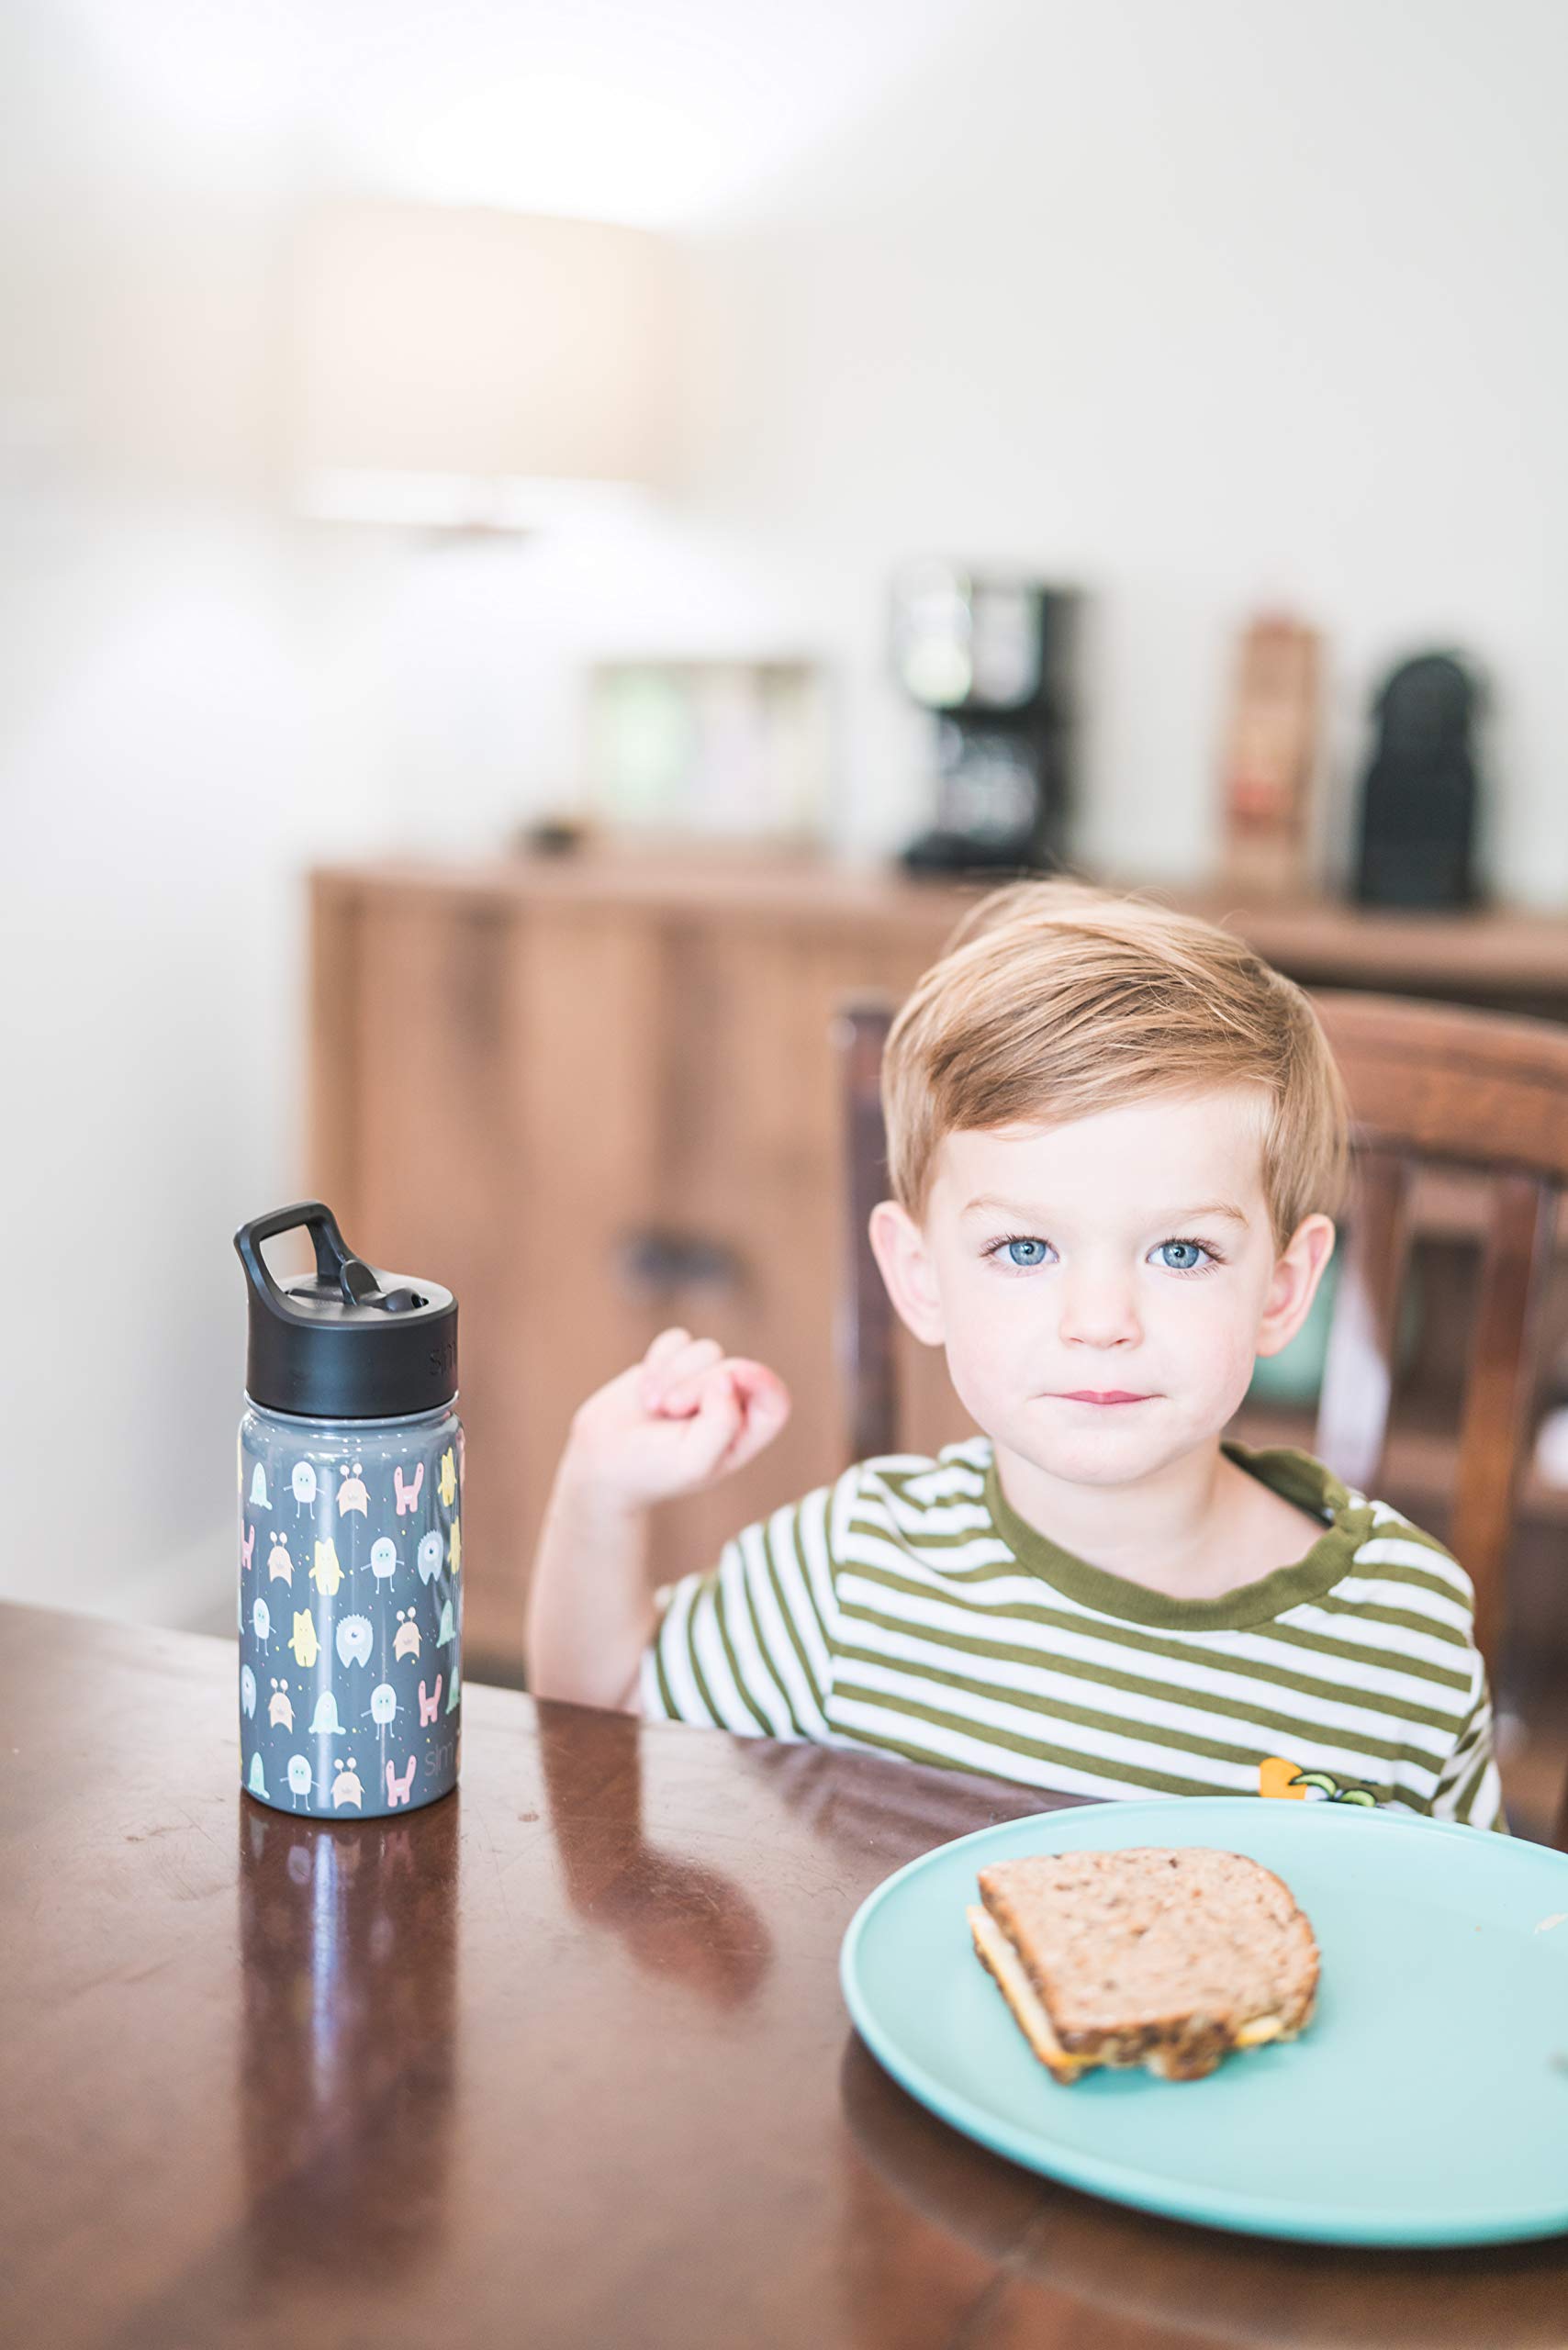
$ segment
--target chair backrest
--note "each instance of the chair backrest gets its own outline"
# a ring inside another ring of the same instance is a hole
[[[1540,1303],[1553,1245],[1559,1189],[1568,1179],[1568,1026],[1396,999],[1327,991],[1313,996],[1345,1080],[1352,1114],[1357,1183],[1332,1319],[1315,1442],[1318,1456],[1351,1486],[1372,1491],[1382,1466],[1391,1404],[1398,1302],[1408,1255],[1411,1184],[1420,1164],[1440,1162],[1488,1175],[1493,1194],[1459,1437],[1450,1545],[1475,1584],[1477,1644],[1495,1666],[1503,1631],[1503,1583],[1531,1392]],[[844,1323],[853,1459],[897,1449],[895,1318],[879,1277],[866,1229],[871,1205],[886,1194],[885,1141],[878,1088],[881,1054],[893,1013],[885,999],[849,1003],[837,1023],[848,1157],[850,1307]]]

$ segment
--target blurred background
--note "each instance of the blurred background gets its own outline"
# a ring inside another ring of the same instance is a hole
[[[676,1318],[775,1360],[804,1401],[780,1451],[660,1537],[672,1567],[837,1464],[840,1184],[829,1022],[846,991],[903,988],[936,952],[972,873],[1058,859],[1228,914],[1298,976],[1568,1016],[1568,674],[1554,633],[1568,605],[1568,327],[1557,289],[1568,173],[1559,124],[1568,22],[1555,0],[583,0],[568,10],[523,0],[13,0],[0,18],[9,126],[0,158],[0,796],[10,878],[3,915],[8,1595],[219,1629],[233,1622],[233,1432],[243,1377],[243,1288],[229,1236],[243,1216],[319,1192],[367,1257],[458,1290],[469,1437],[471,1669],[516,1677],[525,1566],[551,1462],[575,1402]],[[1476,1220],[1462,1184],[1428,1201],[1406,1430],[1388,1481],[1439,1528]],[[1518,1705],[1548,1688],[1568,1498],[1552,1432],[1565,1315],[1551,1304],[1520,1553]],[[965,1432],[929,1363],[907,1366],[912,1441]],[[1257,1407],[1294,1428],[1316,1381],[1310,1345]]]

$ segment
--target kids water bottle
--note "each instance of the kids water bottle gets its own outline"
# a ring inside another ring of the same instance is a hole
[[[330,1209],[315,1201],[286,1207],[241,1225],[234,1239],[249,1284],[248,1371],[239,1445],[241,1543],[239,1619],[241,1781],[252,1796],[280,1809],[342,1818],[376,1816],[432,1802],[456,1785],[459,1752],[464,1438],[457,1416],[456,1300],[442,1287],[374,1269],[349,1250]],[[280,1282],[263,1261],[261,1243],[299,1226],[308,1230],[317,1258],[315,1274]]]

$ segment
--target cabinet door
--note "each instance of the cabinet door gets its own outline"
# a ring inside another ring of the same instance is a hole
[[[665,931],[661,1035],[667,1064],[660,1096],[655,1228],[668,1236],[666,1279],[646,1284],[649,1328],[674,1322],[718,1338],[728,1351],[761,1358],[785,1380],[794,1401],[790,1425],[768,1450],[736,1477],[660,1513],[655,1551],[661,1578],[713,1562],[730,1534],[835,1476],[846,1464],[846,1400],[839,1333],[848,1273],[841,1108],[833,1022],[846,999],[872,990],[900,996],[924,965],[918,947],[900,949],[875,938],[778,923],[764,927],[718,914]],[[944,1441],[969,1431],[940,1359],[909,1342],[904,1367],[909,1440]]]
[[[534,901],[525,909],[511,977],[518,1147],[508,1228],[511,1274],[505,1293],[515,1403],[505,1531],[511,1654],[517,1661],[527,1579],[553,1475],[577,1405],[595,1389],[641,1357],[657,1326],[626,1269],[628,1239],[650,1221],[655,1194],[663,1035],[662,966],[656,923],[639,911],[587,901]]]
[[[509,1235],[517,1216],[518,1108],[510,1075],[518,1061],[510,972],[517,928],[504,904],[412,884],[402,890],[378,884],[355,893],[332,889],[317,892],[312,1169],[353,1245],[378,1265],[450,1286],[459,1300],[460,1409],[466,1432],[464,1526],[465,1641],[471,1667],[510,1648],[515,1668],[521,1638],[515,1598],[519,1571],[510,1550],[513,1510],[509,1489],[521,1403],[512,1327],[517,1313],[517,1263]]]
[[[678,1323],[775,1368],[792,1392],[793,1416],[775,1446],[736,1478],[656,1514],[654,1557],[660,1579],[713,1563],[729,1535],[836,1475],[846,1463],[846,1407],[838,1336],[847,1265],[840,1098],[831,1024],[847,997],[873,990],[901,996],[929,957],[923,945],[784,922],[749,923],[718,907],[688,915],[576,898],[522,900],[330,878],[316,889],[312,1174],[356,1246],[375,1262],[446,1283],[458,1294],[465,1471],[465,1649],[474,1677],[517,1677],[527,1579],[554,1470],[579,1401],[641,1355],[658,1328]],[[903,1442],[925,1450],[969,1430],[939,1355],[908,1341],[902,1352]]]

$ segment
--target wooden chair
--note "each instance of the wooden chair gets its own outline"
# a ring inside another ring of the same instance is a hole
[[[1495,1667],[1504,1628],[1504,1572],[1527,1434],[1540,1301],[1555,1237],[1557,1196],[1568,1177],[1568,1027],[1423,1002],[1328,990],[1313,996],[1346,1083],[1352,1113],[1356,1188],[1343,1252],[1313,1449],[1350,1485],[1373,1492],[1382,1468],[1394,1383],[1394,1341],[1410,1240],[1409,1197],[1417,1168],[1437,1162],[1491,1178],[1474,1329],[1458,1438],[1450,1545],[1475,1584],[1477,1644]],[[852,1459],[896,1448],[895,1320],[869,1247],[866,1225],[873,1203],[888,1194],[879,1077],[891,1012],[885,1001],[852,1002],[836,1024],[846,1117],[850,1277],[844,1333],[851,1401]]]

